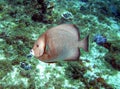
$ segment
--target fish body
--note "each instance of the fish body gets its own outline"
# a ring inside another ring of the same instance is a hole
[[[71,24],[61,24],[63,25],[59,25],[48,30],[40,36],[36,42],[35,43],[31,51],[31,55],[32,54],[37,58],[44,62],[55,62],[63,60],[70,61],[72,61],[79,60],[80,52],[79,48],[83,48],[86,51],[88,51],[88,36],[81,41],[80,40],[80,36],[78,28],[75,25]]]

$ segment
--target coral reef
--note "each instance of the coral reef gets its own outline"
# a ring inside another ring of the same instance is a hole
[[[0,89],[119,89],[120,87],[120,54],[119,56],[120,50],[120,0],[108,0],[107,1],[101,0],[75,0],[77,1],[71,0],[0,0]],[[29,52],[37,38],[49,28],[63,23],[68,23],[75,24],[79,28],[80,34],[80,39],[82,39],[88,34],[90,35],[89,52],[86,52],[81,49],[80,50],[81,53],[80,60],[75,62],[63,62],[47,64],[40,61],[35,58],[31,58],[28,56]],[[95,35],[100,34],[102,35]]]

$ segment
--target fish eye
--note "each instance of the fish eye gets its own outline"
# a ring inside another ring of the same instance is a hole
[[[39,47],[38,43],[36,46]]]

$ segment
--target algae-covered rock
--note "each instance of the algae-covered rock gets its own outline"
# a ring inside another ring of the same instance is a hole
[[[120,59],[119,55],[120,51],[120,44],[118,43],[114,43],[111,47],[111,48],[110,52],[106,54],[105,59],[112,67],[118,70],[120,70]]]
[[[1,69],[0,74],[0,79],[2,79],[8,72],[12,71],[12,65],[10,61],[6,59],[5,60],[1,60],[0,63],[0,71]]]
[[[96,1],[90,0],[0,0],[0,89],[119,89],[120,87],[120,54],[119,56],[120,50],[120,43],[119,45],[120,37],[120,4],[119,0],[109,0],[105,1],[95,0]],[[50,28],[57,25],[65,23],[75,24],[79,28],[80,34],[80,40],[82,40],[86,35],[90,34],[89,43],[89,52],[86,52],[82,49],[80,49],[80,60],[75,62],[71,61],[68,62],[64,61],[57,63],[49,63],[51,64],[44,63],[37,59],[33,57],[31,59],[27,56],[38,37]],[[108,48],[97,44],[94,40],[94,36],[97,34],[102,34],[106,38],[105,43],[106,41],[110,44]]]

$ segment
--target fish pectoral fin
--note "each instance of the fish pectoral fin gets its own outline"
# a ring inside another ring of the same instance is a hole
[[[46,54],[50,49],[47,43],[46,45],[45,50]]]

